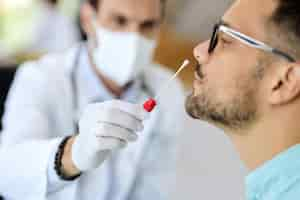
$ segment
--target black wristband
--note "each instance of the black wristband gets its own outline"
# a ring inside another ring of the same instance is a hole
[[[67,136],[69,137],[64,138],[60,144],[58,148],[58,150],[55,156],[55,167],[54,167],[57,174],[62,180],[67,181],[73,181],[79,177],[80,177],[81,173],[75,176],[69,176],[65,175],[62,169],[62,158],[64,154],[65,145],[66,145],[68,141],[71,137],[72,136]]]

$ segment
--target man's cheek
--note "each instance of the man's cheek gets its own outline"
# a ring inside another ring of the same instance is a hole
[[[214,86],[215,88],[214,92],[215,94],[215,98],[221,101],[222,102],[228,102],[236,93],[236,89],[235,84],[233,84],[232,80],[225,80],[227,81],[220,82],[216,85]]]

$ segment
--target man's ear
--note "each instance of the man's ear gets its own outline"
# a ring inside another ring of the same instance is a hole
[[[300,95],[300,64],[298,63],[289,63],[288,65],[284,66],[278,66],[281,68],[276,71],[275,79],[274,77],[271,94],[269,101],[272,105],[276,105],[283,104],[293,101],[294,99]]]
[[[94,9],[90,4],[86,2],[87,3],[83,3],[80,9],[80,20],[83,31],[85,32],[88,37],[90,37],[94,38],[95,34],[95,31],[92,22],[94,14]]]

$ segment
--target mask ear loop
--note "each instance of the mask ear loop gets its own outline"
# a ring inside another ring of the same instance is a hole
[[[95,13],[92,14],[91,24],[94,31],[94,32],[91,37],[90,35],[87,40],[88,47],[91,49],[97,48],[99,44],[97,43],[99,42],[97,38],[98,37],[97,28],[98,27],[97,22],[97,17]]]

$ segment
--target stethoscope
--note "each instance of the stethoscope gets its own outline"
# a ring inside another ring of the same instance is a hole
[[[81,43],[78,48],[77,53],[76,51],[74,62],[73,61],[73,66],[71,72],[71,81],[72,97],[73,121],[73,125],[75,132],[73,133],[79,133],[78,120],[79,102],[78,81],[76,81],[76,76],[79,68],[81,55],[84,50],[84,43]],[[110,183],[109,191],[107,191],[106,197],[108,197],[109,198],[105,200],[107,200],[111,198],[115,192],[113,187],[114,183],[114,181],[117,177],[115,176],[114,169],[111,169],[109,173],[111,178]],[[141,82],[141,88],[149,97],[154,96],[154,92],[152,91],[150,87],[147,86],[145,79],[142,75],[140,78]],[[129,191],[124,199],[129,199],[133,191]],[[111,166],[114,166],[114,162],[112,158],[111,162]],[[132,185],[134,186],[137,184],[135,183]],[[95,102],[89,102],[92,103],[97,103]]]

